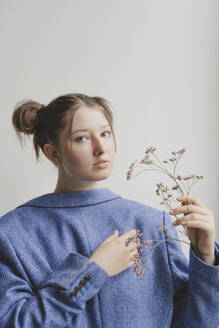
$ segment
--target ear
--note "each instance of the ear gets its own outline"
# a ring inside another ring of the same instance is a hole
[[[46,155],[56,166],[59,162],[60,164],[60,157],[58,152],[56,148],[56,147],[51,144],[45,144],[43,148]]]

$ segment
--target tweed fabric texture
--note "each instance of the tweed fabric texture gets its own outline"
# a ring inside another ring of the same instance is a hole
[[[189,262],[181,249],[181,243],[173,240],[161,243],[156,249],[144,274],[138,278],[133,270],[134,266],[112,277],[100,266],[89,259],[95,250],[116,228],[120,236],[131,229],[139,229],[143,234],[143,239],[181,239],[168,213],[129,199],[124,198],[107,188],[101,188],[76,192],[48,193],[33,199],[15,208],[0,218],[0,328],[160,328],[219,328],[219,245],[215,240],[216,265],[209,265],[197,258],[190,247]],[[156,231],[162,222],[168,229],[164,233]],[[150,255],[150,249],[144,249],[140,256]]]

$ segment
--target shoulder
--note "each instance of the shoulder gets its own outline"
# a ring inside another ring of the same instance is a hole
[[[0,218],[0,232],[4,232],[5,233],[9,232],[12,228],[16,227],[18,223],[24,215],[24,211],[23,211],[19,208],[15,208],[6,213],[2,216]]]
[[[120,199],[124,202],[125,206],[133,210],[140,211],[147,211],[147,213],[149,213],[154,216],[159,215],[164,211],[162,211],[160,210],[147,204],[144,204],[140,202],[130,199],[126,198],[122,198]]]
[[[27,202],[22,203],[13,209],[9,211],[0,217],[0,232],[9,233],[13,230],[16,231],[16,229],[21,228],[25,225],[26,221],[28,221],[28,222],[32,220],[32,215],[35,211],[34,207],[23,206],[25,205],[33,200],[39,198],[37,197],[36,197]]]
[[[143,217],[146,219],[150,221],[157,221],[161,222],[163,219],[164,213],[165,212],[149,205],[141,203],[137,201],[131,199],[125,198],[120,198],[120,206],[125,208],[127,212],[137,217]]]

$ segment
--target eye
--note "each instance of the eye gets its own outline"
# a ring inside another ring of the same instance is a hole
[[[104,131],[103,134],[105,133],[109,133],[110,136],[111,132],[112,131]]]
[[[81,139],[86,138],[85,136],[82,136],[78,137],[74,140],[77,142],[81,143]],[[112,131],[104,131],[102,134],[108,133],[110,136],[111,132]]]
[[[79,143],[81,139],[86,137],[82,136],[77,138],[74,140],[78,142],[79,140]]]

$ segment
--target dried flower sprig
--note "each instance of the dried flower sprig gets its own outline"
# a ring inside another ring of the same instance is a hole
[[[137,255],[134,255],[133,260],[136,266],[134,267],[133,272],[136,272],[136,276],[138,277],[143,275],[154,252],[157,246],[167,241],[172,240],[180,241],[190,245],[190,243],[186,242],[187,241],[172,238],[157,240],[141,240],[143,234],[139,232],[141,230],[137,230],[136,236],[127,239],[126,244],[126,246],[128,246],[130,242],[134,240],[137,243],[138,253]],[[147,248],[152,248],[152,250],[150,254],[146,256],[140,257],[140,253]],[[159,232],[163,232],[169,229],[167,226],[163,226],[163,224],[160,224],[160,227],[156,230]],[[147,259],[146,263],[142,264],[142,259],[143,259],[145,258]],[[157,242],[154,244],[152,243]]]
[[[176,173],[176,168],[179,161],[183,154],[185,153],[186,149],[184,148],[177,151],[172,151],[171,156],[167,159],[160,161],[155,152],[156,148],[152,146],[146,148],[144,157],[140,161],[136,160],[131,164],[127,173],[127,181],[135,177],[144,171],[154,170],[162,173],[168,176],[173,180],[174,184],[170,187],[162,183],[164,182],[157,183],[156,193],[161,199],[160,204],[166,207],[168,211],[174,208],[174,203],[176,203],[176,198],[178,197],[173,197],[173,193],[177,193],[186,197],[186,200],[189,195],[192,186],[204,177],[193,174],[185,176],[180,175]],[[191,242],[188,232],[185,226],[183,226],[184,231],[179,231],[182,233],[190,240],[190,243],[183,240],[176,239],[154,240],[148,240],[141,242],[141,235],[139,229],[135,238],[138,244],[138,248],[141,253],[144,248],[152,248],[151,254],[149,258],[150,259],[154,252],[155,248],[163,242],[170,240],[177,240],[188,244],[192,246],[193,250],[198,257],[201,258],[200,253],[197,246],[197,234],[196,237],[196,246]],[[145,270],[141,271],[142,263],[139,254],[135,258],[136,266],[134,270],[138,276],[142,275]],[[164,232],[168,228],[160,223],[160,227],[158,228],[158,232]],[[172,168],[172,172],[167,170],[167,165]],[[158,242],[154,245],[150,245],[154,242]],[[187,206],[191,203],[186,201]],[[145,165],[144,166],[143,170],[141,164]],[[140,171],[136,171],[139,169],[140,167]],[[176,219],[178,217],[175,215]],[[146,267],[148,263],[147,260]]]

